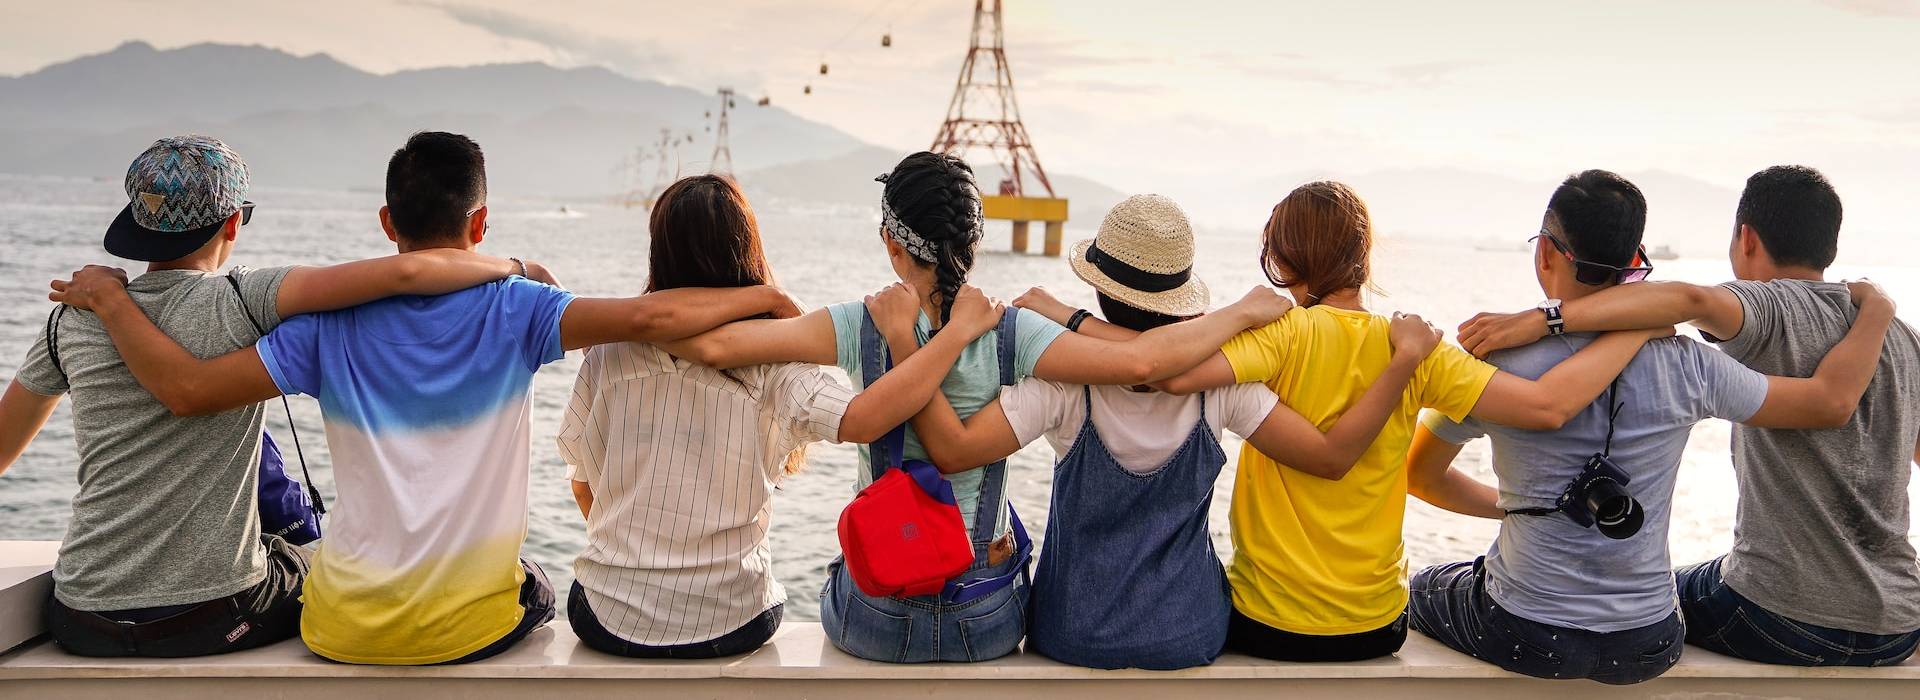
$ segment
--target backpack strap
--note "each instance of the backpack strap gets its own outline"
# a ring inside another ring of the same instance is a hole
[[[309,472],[294,419],[291,413],[290,404],[284,392],[280,396],[296,449],[296,456],[300,464],[304,483],[312,500],[317,514],[324,515],[327,511],[322,497]],[[266,332],[250,312],[240,281],[231,271],[223,277],[230,283],[238,298],[243,315],[256,332],[257,337],[264,338]]]
[[[56,304],[49,314],[46,327],[47,349],[49,360],[56,370],[65,378],[66,373],[59,355],[57,335],[58,325],[63,317],[66,304]]]

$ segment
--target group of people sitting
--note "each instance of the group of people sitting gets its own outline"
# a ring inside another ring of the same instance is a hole
[[[1738,281],[1716,286],[1648,281],[1643,194],[1620,175],[1594,169],[1570,176],[1550,195],[1529,263],[1548,301],[1518,313],[1475,316],[1453,346],[1420,317],[1367,311],[1374,234],[1364,200],[1340,182],[1306,183],[1274,206],[1258,261],[1271,283],[1218,310],[1193,267],[1196,242],[1185,214],[1167,197],[1139,195],[1119,203],[1069,260],[1100,301],[1098,315],[1032,289],[1006,308],[967,284],[983,234],[980,192],[968,165],[950,156],[916,152],[884,176],[877,238],[900,282],[863,299],[806,312],[778,288],[750,205],[732,180],[704,174],[674,183],[650,212],[647,284],[634,298],[592,299],[566,293],[542,265],[473,253],[489,231],[484,156],[466,136],[424,131],[392,155],[379,220],[398,255],[330,266],[222,270],[251,214],[245,162],[218,140],[195,136],[161,139],[127,173],[128,206],[106,233],[107,252],[151,264],[139,277],[92,265],[53,285],[52,298],[76,310],[53,316],[0,402],[0,469],[16,459],[65,393],[72,394],[80,482],[45,616],[55,643],[79,655],[183,656],[234,651],[297,636],[318,656],[346,663],[439,665],[499,654],[555,616],[556,594],[538,567],[519,558],[528,519],[531,381],[539,366],[587,349],[557,442],[589,534],[567,602],[569,624],[587,647],[635,658],[713,658],[755,650],[779,629],[787,593],[771,572],[772,494],[816,442],[861,443],[856,491],[908,458],[931,462],[947,479],[975,560],[938,595],[870,596],[836,558],[819,597],[825,636],[846,654],[886,662],[977,662],[1025,649],[1077,666],[1172,669],[1208,664],[1226,651],[1285,661],[1352,661],[1395,654],[1412,628],[1479,659],[1528,676],[1635,684],[1671,669],[1687,644],[1762,662],[1804,665],[1899,664],[1920,646],[1920,563],[1909,540],[1908,465],[1920,456],[1920,342],[1875,285],[1824,281],[1836,253],[1842,206],[1829,182],[1809,167],[1772,167],[1751,177],[1737,207],[1728,254]],[[317,551],[262,533],[254,497],[266,399],[296,393],[319,399],[338,493]],[[1667,552],[1676,475],[1694,425],[1712,416],[1732,420],[1740,504],[1731,554],[1674,571]],[[1460,514],[1502,521],[1486,557],[1408,573],[1402,535],[1407,494]],[[1035,566],[1010,494],[1005,458],[1042,437],[1055,449],[1050,515]],[[1210,541],[1208,515],[1228,430],[1243,438],[1230,506],[1233,554],[1224,568]],[[1451,466],[1465,442],[1490,438],[1497,484],[1483,484]],[[1688,322],[1719,349],[1672,332]]]

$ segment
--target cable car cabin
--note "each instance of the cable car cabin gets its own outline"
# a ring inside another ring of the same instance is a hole
[[[803,94],[808,95],[812,94],[811,84],[803,86]]]
[[[886,48],[891,47],[892,41],[890,33],[882,35],[880,43],[881,47]]]
[[[1068,200],[1064,198],[1028,197],[1000,194],[981,197],[983,218],[1012,221],[1012,251],[1023,253],[1028,250],[1028,230],[1030,222],[1039,221],[1044,223],[1043,254],[1050,257],[1061,256],[1064,225],[1068,217]]]
[[[819,68],[819,74],[824,76],[829,74],[829,67],[827,63],[822,62]]]

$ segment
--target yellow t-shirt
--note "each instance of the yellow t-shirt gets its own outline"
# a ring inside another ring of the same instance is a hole
[[[1242,447],[1230,510],[1235,556],[1229,571],[1235,609],[1254,620],[1291,633],[1344,636],[1390,625],[1404,609],[1408,598],[1402,527],[1407,490],[1406,459],[1420,410],[1428,407],[1459,421],[1471,411],[1497,370],[1453,345],[1443,343],[1419,366],[1398,407],[1374,443],[1344,479],[1333,482],[1284,467],[1249,445]],[[1284,403],[1326,431],[1384,371],[1390,360],[1389,319],[1369,313],[1316,306],[1296,309],[1272,324],[1240,333],[1221,349],[1241,383],[1259,381],[1272,388]]]

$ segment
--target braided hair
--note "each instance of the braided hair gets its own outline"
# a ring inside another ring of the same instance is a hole
[[[885,178],[883,197],[898,219],[930,245],[936,285],[927,298],[940,304],[940,324],[943,328],[949,320],[955,298],[968,277],[975,260],[975,252],[983,233],[981,201],[973,171],[963,160],[953,156],[922,151],[906,157]],[[926,261],[916,258],[916,263],[924,265]]]

